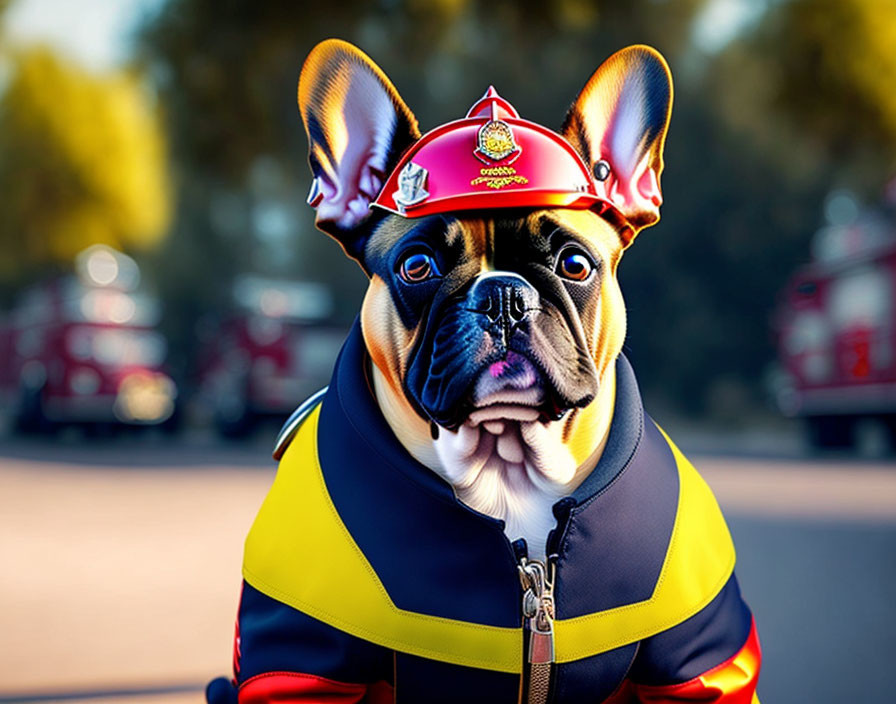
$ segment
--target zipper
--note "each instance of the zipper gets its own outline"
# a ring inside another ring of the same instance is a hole
[[[522,612],[525,630],[528,634],[527,662],[528,668],[524,678],[521,702],[528,704],[546,704],[550,693],[554,668],[554,623],[555,613],[554,590],[556,579],[556,567],[559,556],[560,544],[576,502],[572,497],[564,497],[552,507],[557,524],[549,534],[546,543],[547,561],[528,560],[528,552],[525,540],[521,539],[512,544],[523,591],[522,602]]]
[[[523,590],[522,607],[525,629],[528,633],[528,650],[527,695],[525,700],[527,704],[546,704],[550,690],[552,667],[554,660],[554,603],[553,592],[555,577],[555,563],[549,559],[546,564],[536,560],[530,561],[523,555],[519,560],[518,569]]]

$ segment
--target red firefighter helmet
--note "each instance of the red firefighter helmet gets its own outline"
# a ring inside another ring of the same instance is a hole
[[[414,217],[459,210],[524,207],[561,207],[577,209],[595,209],[601,214],[612,205],[597,195],[593,176],[574,148],[559,134],[540,125],[520,118],[516,110],[491,87],[472,107],[464,118],[439,126],[421,137],[402,157],[372,205],[406,217]]]

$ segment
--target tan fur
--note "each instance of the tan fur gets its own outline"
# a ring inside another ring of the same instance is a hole
[[[429,424],[416,413],[402,390],[402,381],[408,355],[413,345],[416,331],[408,331],[401,325],[387,285],[377,276],[373,276],[363,302],[361,312],[362,333],[372,361],[371,378],[374,393],[386,419],[399,441],[423,464],[431,466],[435,456],[431,446]]]

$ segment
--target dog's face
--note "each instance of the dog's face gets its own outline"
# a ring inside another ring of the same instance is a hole
[[[316,47],[305,64],[299,86],[299,104],[309,137],[311,166],[315,177],[309,201],[317,210],[317,226],[337,239],[368,275],[370,283],[362,308],[362,329],[381,387],[380,401],[404,443],[481,426],[497,437],[497,453],[524,464],[523,446],[540,444],[535,435],[549,427],[556,443],[572,448],[568,465],[576,467],[593,447],[583,436],[594,424],[595,400],[625,338],[625,312],[615,273],[621,256],[639,229],[658,220],[663,145],[671,104],[669,71],[659,54],[647,47],[632,47],[613,56],[595,73],[567,115],[562,135],[594,173],[597,192],[613,206],[601,214],[589,209],[517,207],[446,212],[411,218],[370,207],[402,155],[420,136],[415,119],[384,74],[359,49],[332,39]],[[516,445],[501,438],[509,421],[518,424]]]
[[[619,251],[616,229],[592,212],[556,209],[527,213],[501,212],[492,217],[434,215],[413,220],[390,214],[373,232],[363,254],[372,281],[363,306],[365,338],[374,360],[392,385],[403,393],[422,417],[450,430],[458,427],[478,408],[496,403],[532,406],[542,421],[557,421],[573,409],[586,408],[595,398],[603,369],[620,350],[626,321],[615,274]]]

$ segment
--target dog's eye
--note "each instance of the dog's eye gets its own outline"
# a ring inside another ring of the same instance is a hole
[[[402,261],[399,269],[399,273],[402,279],[408,283],[418,283],[439,275],[438,269],[432,256],[423,252],[418,252],[409,255]]]
[[[567,250],[561,254],[558,260],[556,269],[557,273],[565,278],[576,281],[584,281],[589,277],[594,267],[589,257],[578,250]]]

